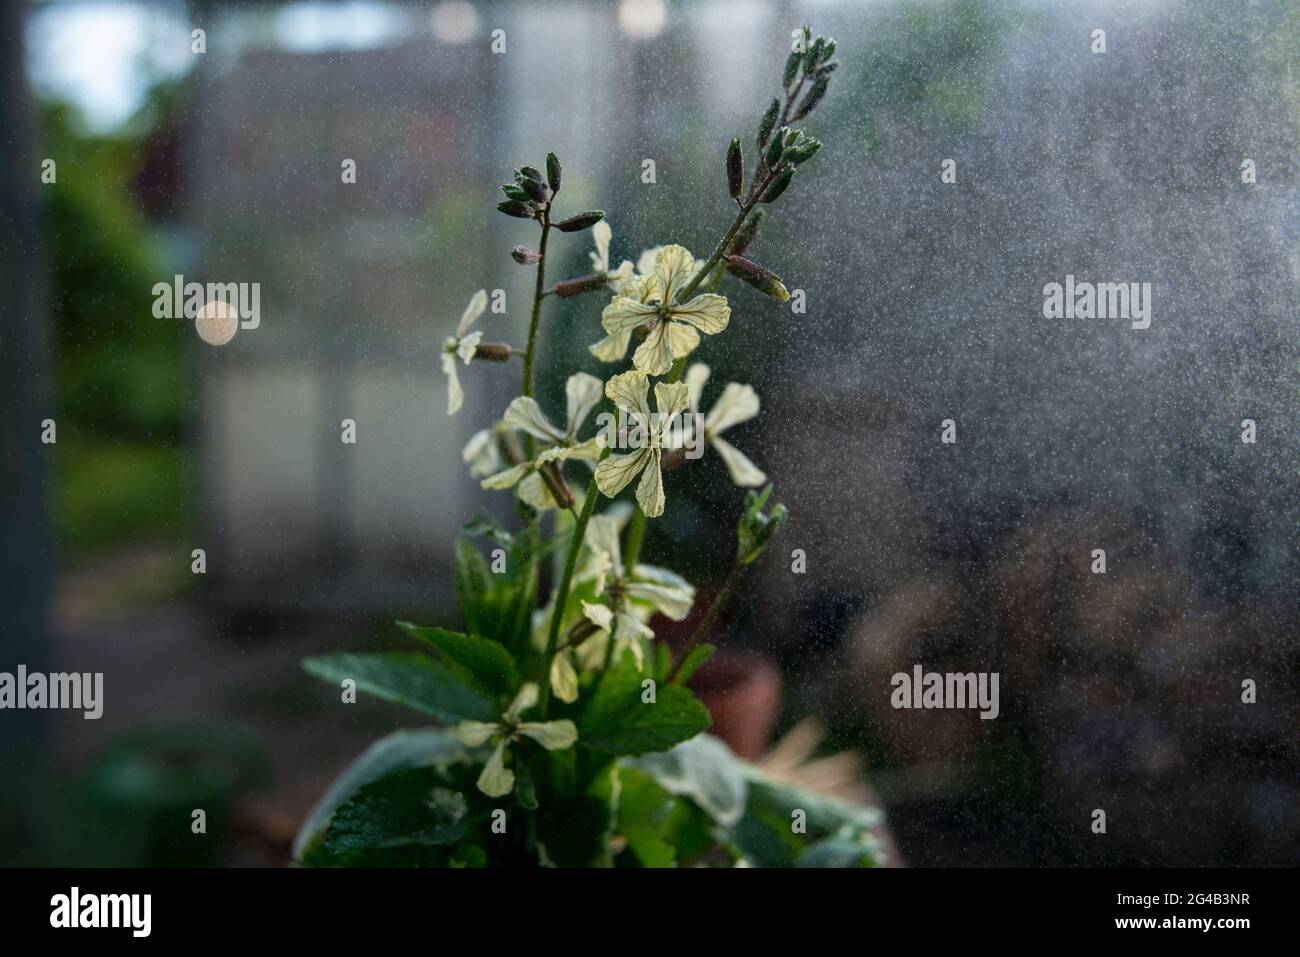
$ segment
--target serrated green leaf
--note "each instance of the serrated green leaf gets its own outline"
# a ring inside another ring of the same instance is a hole
[[[422,627],[400,620],[397,625],[409,634],[427,643],[436,649],[441,661],[455,671],[459,670],[465,673],[478,688],[490,696],[508,697],[518,689],[521,681],[515,659],[502,645],[495,641],[475,635],[469,635],[435,627]]]
[[[385,850],[412,846],[447,845],[463,837],[468,827],[469,808],[463,795],[443,786],[434,769],[416,768],[401,771],[365,785],[352,797],[335,810],[322,844],[329,853],[338,854],[359,849]]]
[[[304,659],[303,667],[308,673],[338,686],[344,679],[353,679],[358,689],[385,700],[406,705],[431,715],[448,724],[456,724],[463,720],[494,720],[500,717],[495,704],[475,689],[466,685],[452,672],[423,654],[390,652],[377,654],[340,653]]]
[[[294,840],[292,852],[295,859],[302,861],[309,846],[323,831],[334,810],[351,797],[362,787],[399,769],[417,766],[442,766],[460,759],[466,749],[453,732],[445,729],[425,728],[414,730],[398,730],[373,743],[336,778],[305,819]]]
[[[642,681],[647,678],[638,671],[630,655],[625,653],[616,665],[602,677],[596,691],[583,714],[579,729],[579,743],[591,749],[621,755],[634,755],[665,750],[706,730],[711,722],[708,710],[685,688],[660,683],[656,689],[656,700],[652,703],[644,703]]]

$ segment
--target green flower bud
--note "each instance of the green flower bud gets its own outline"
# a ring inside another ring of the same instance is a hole
[[[561,178],[561,166],[559,161],[555,154],[552,152],[547,155],[546,161],[547,179],[552,193],[556,193],[560,190]]]
[[[760,201],[765,204],[769,204],[773,202],[782,195],[788,186],[794,175],[795,171],[792,167],[769,185]]]
[[[573,232],[585,230],[590,228],[603,219],[605,215],[604,211],[598,210],[579,213],[554,224],[555,228],[563,232]]]
[[[541,183],[543,182],[543,177],[540,171],[533,167],[525,166],[516,171],[518,176]]]
[[[726,253],[730,255],[744,256],[758,233],[765,211],[759,208],[742,226],[733,239]]]
[[[768,296],[784,303],[790,299],[790,294],[778,276],[755,262],[737,255],[726,255],[726,259],[728,271]]]
[[[823,37],[818,37],[814,43],[807,50],[803,60],[804,73],[811,73],[820,60],[822,56],[825,45],[825,41]]]
[[[512,200],[507,200],[497,204],[498,210],[507,215],[518,218],[531,219],[536,218],[536,212],[535,208],[522,201]]]
[[[774,99],[762,119],[757,140],[757,144],[760,151],[765,147],[779,117],[781,108],[779,100]]]
[[[769,169],[775,169],[781,153],[786,145],[786,138],[790,132],[789,128],[783,126],[772,137],[764,157],[765,162]]]
[[[509,199],[521,202],[526,202],[530,201],[530,196],[525,190],[516,184],[503,184],[501,189]]]
[[[527,194],[530,199],[540,204],[546,203],[551,197],[550,189],[540,180],[525,176],[518,179],[518,184]]]
[[[750,489],[746,494],[745,506],[738,524],[738,543],[737,560],[743,564],[749,564],[756,560],[788,518],[788,511],[782,504],[775,505],[767,515],[762,510],[774,489],[770,483],[760,494]]]
[[[801,102],[793,118],[797,121],[807,116],[820,102],[828,90],[831,78],[829,74],[825,74],[816,80]]]
[[[788,89],[795,78],[803,61],[803,55],[797,51],[792,51],[789,55],[785,64],[783,75],[783,87]]]
[[[744,177],[744,162],[740,141],[733,137],[727,154],[726,165],[729,193],[733,200],[739,201],[743,187]]]

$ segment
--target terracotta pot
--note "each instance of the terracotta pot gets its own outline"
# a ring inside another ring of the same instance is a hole
[[[779,716],[782,699],[782,679],[779,671],[771,660],[759,653],[732,649],[719,649],[711,660],[698,670],[687,683],[709,710],[713,719],[711,733],[722,739],[742,758],[755,759],[763,752],[769,743]]]

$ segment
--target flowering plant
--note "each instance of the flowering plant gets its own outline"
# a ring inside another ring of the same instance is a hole
[[[803,790],[739,759],[707,732],[711,715],[685,684],[713,652],[706,640],[722,606],[786,520],[763,471],[721,434],[760,413],[759,395],[748,385],[728,383],[704,416],[698,411],[710,369],[687,358],[730,327],[734,310],[720,290],[727,274],[751,284],[778,302],[790,297],[779,277],[747,257],[761,218],[822,144],[791,126],[813,112],[831,83],[836,43],[798,30],[785,65],[782,90],[759,123],[757,160],[748,174],[740,141],[732,139],[724,162],[728,191],[738,213],[709,257],[700,261],[679,244],[663,245],[611,269],[611,231],[601,210],[557,215],[563,169],[553,153],[542,170],[517,169],[499,209],[540,229],[538,247],[515,246],[511,258],[537,272],[526,347],[486,342],[470,326],[483,314],[487,295],[476,293],[442,352],[450,415],[464,405],[457,365],[523,357],[522,390],[495,424],[475,434],[464,450],[465,463],[484,488],[512,492],[522,527],[512,532],[487,517],[468,524],[456,551],[456,590],[465,622],[463,632],[399,622],[423,652],[327,655],[304,662],[314,676],[425,712],[441,726],[393,734],[375,744],[333,785],[303,826],[294,849],[300,862],[321,865],[487,865],[875,864],[875,812]],[[677,572],[639,561],[646,524],[664,513],[668,496],[664,479],[707,445],[717,450],[734,482],[747,490],[738,525],[736,557],[725,585],[677,655],[655,637],[656,615],[681,622],[695,607],[696,589]],[[578,371],[567,379],[565,418],[550,415],[535,395],[535,361],[545,299],[608,294],[600,319],[604,334],[589,350],[603,364],[625,363],[634,337],[631,367],[606,378]],[[555,234],[588,231],[594,236],[593,273],[545,287],[548,247]],[[618,426],[587,431],[588,421],[606,399],[617,411]],[[471,539],[486,537],[495,548],[491,568]],[[635,482],[633,502],[610,502]],[[542,594],[548,557],[555,586]]]

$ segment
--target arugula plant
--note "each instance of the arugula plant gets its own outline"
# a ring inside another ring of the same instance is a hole
[[[442,352],[450,415],[464,405],[457,365],[522,358],[522,390],[497,423],[475,434],[463,452],[470,471],[486,488],[512,492],[520,525],[512,532],[488,517],[469,522],[456,546],[456,591],[464,622],[463,632],[398,622],[420,650],[403,653],[326,655],[303,663],[315,677],[424,712],[441,727],[395,733],[376,743],[331,787],[303,826],[295,845],[295,858],[309,865],[511,866],[852,865],[877,863],[876,814],[772,779],[709,736],[710,714],[684,684],[713,652],[706,640],[717,616],[787,518],[759,467],[721,435],[759,413],[759,396],[750,386],[730,382],[701,414],[709,367],[687,360],[730,326],[731,306],[719,290],[729,274],[783,303],[790,295],[777,275],[747,257],[765,210],[777,202],[822,144],[793,126],[811,115],[830,87],[836,44],[804,28],[795,34],[778,96],[762,116],[753,159],[732,139],[725,158],[726,183],[737,213],[710,256],[700,261],[680,245],[657,246],[611,268],[611,232],[602,211],[559,213],[563,169],[554,153],[542,169],[517,169],[498,210],[540,229],[537,247],[515,246],[512,259],[537,271],[526,348],[486,342],[472,326],[486,309],[486,292],[476,293]],[[646,524],[666,510],[665,472],[689,475],[690,451],[715,450],[745,494],[733,566],[722,589],[677,657],[654,636],[655,615],[683,621],[695,606],[695,589],[680,574],[639,562]],[[578,371],[567,379],[564,421],[549,416],[534,394],[535,362],[545,301],[591,294],[608,296],[592,356],[609,366],[632,365],[603,377]],[[557,235],[589,232],[593,236],[592,273],[545,286],[548,249]],[[600,427],[588,435],[588,422],[607,399]],[[635,482],[634,503],[611,501]],[[486,540],[494,557],[490,566],[475,540]]]

